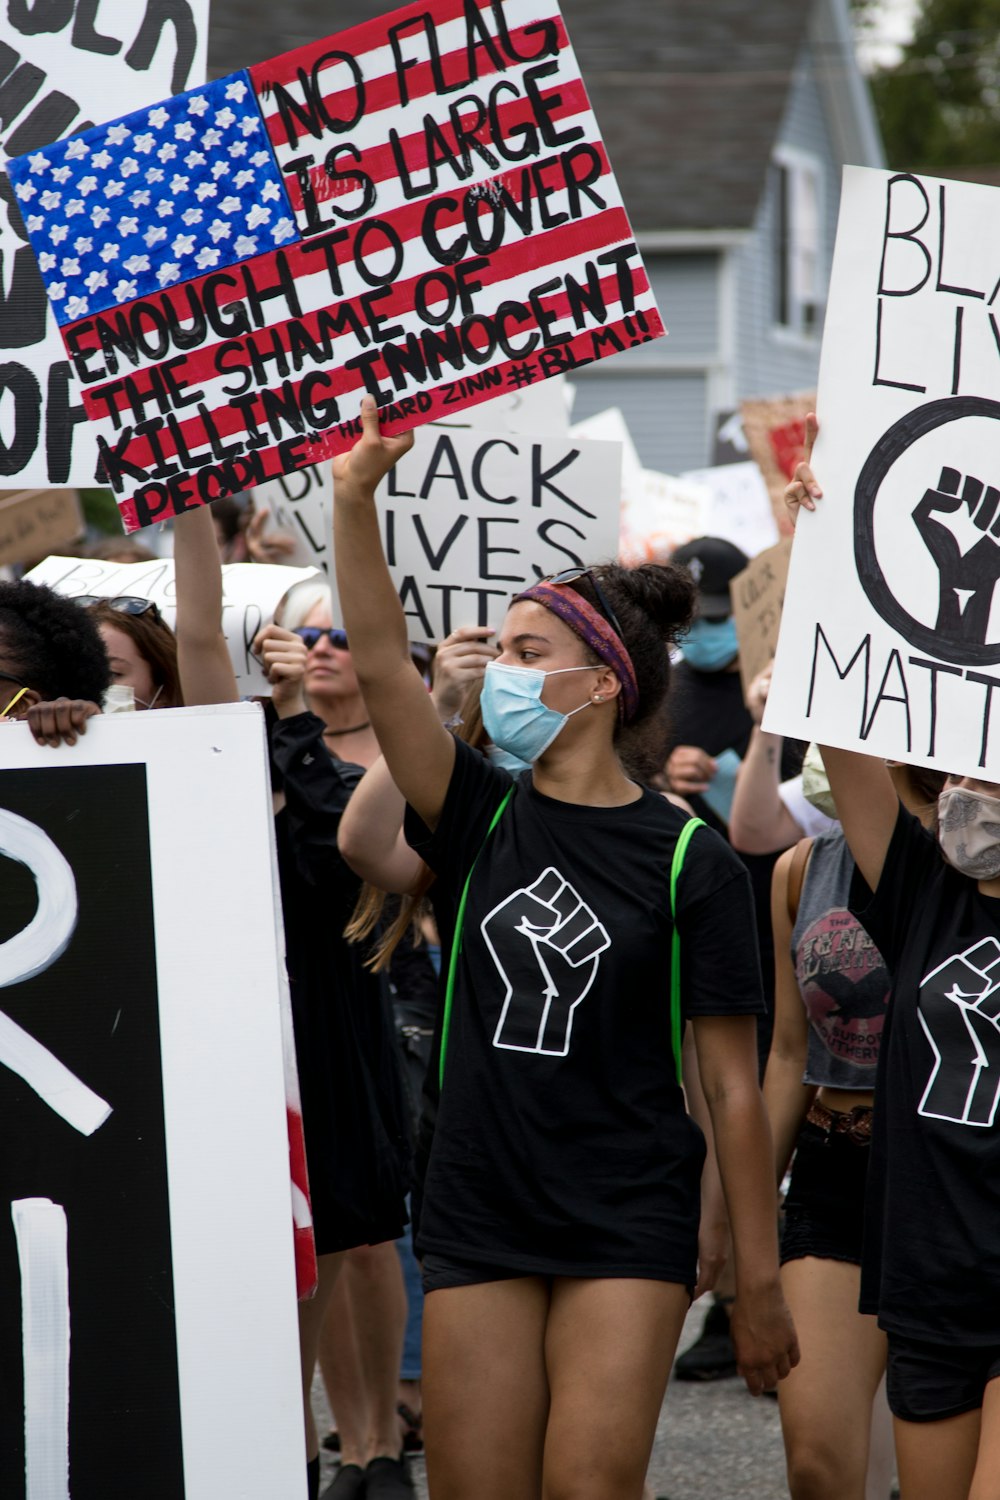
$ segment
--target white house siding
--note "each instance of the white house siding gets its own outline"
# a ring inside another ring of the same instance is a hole
[[[709,447],[708,388],[720,361],[718,253],[643,254],[668,336],[592,365],[573,378],[576,389],[574,419],[580,419],[612,406],[621,407],[625,415],[644,466],[672,473],[707,462]]]
[[[764,396],[814,388],[818,374],[821,326],[812,337],[798,336],[775,327],[776,294],[773,253],[776,205],[775,183],[769,179],[762,197],[752,236],[734,253],[736,286],[735,394],[740,397]],[[825,248],[824,286],[828,280],[836,228],[842,162],[835,155],[816,84],[814,57],[806,47],[793,82],[777,144],[809,154],[820,161],[823,177],[823,241]]]

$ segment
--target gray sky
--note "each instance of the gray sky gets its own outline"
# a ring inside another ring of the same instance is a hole
[[[913,18],[917,5],[917,0],[881,0],[876,12],[873,41],[860,48],[859,55],[863,67],[890,64],[898,58],[900,45],[906,42],[911,35]]]

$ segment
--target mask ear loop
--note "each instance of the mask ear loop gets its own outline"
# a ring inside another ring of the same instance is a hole
[[[9,715],[10,711],[17,703],[24,694],[28,691],[27,687],[21,687],[19,690],[0,713],[0,719],[4,719]]]

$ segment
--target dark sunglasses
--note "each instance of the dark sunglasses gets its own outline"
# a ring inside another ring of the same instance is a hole
[[[594,592],[600,611],[622,639],[623,631],[616,615],[602,589],[593,570],[589,568],[578,568],[565,570],[549,576],[541,581],[556,585],[569,585],[582,578],[588,580]]]
[[[103,606],[130,616],[138,617],[151,612],[154,619],[160,619],[160,612],[155,602],[138,596],[120,596],[110,597],[91,595],[81,595],[74,598],[74,602],[83,607]]]
[[[333,628],[325,629],[317,627],[302,626],[295,628],[293,633],[303,640],[308,650],[312,650],[322,637],[326,637],[333,648],[344,651],[349,650],[346,632],[341,628]]]

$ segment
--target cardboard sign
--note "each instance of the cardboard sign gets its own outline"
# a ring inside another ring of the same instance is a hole
[[[0,948],[0,1128],[4,1139],[3,1211],[0,1215],[0,1363],[0,1493],[12,1500],[72,1494],[75,1500],[132,1500],[138,1473],[149,1500],[209,1500],[226,1492],[247,1422],[268,1437],[238,1482],[243,1500],[306,1500],[280,1001],[281,961],[275,934],[269,781],[260,710],[250,704],[219,709],[163,711],[94,719],[76,747],[46,752],[19,723],[0,731],[0,892],[8,937]]]
[[[33,561],[83,535],[85,523],[78,495],[72,490],[26,491],[0,492],[0,565]]]
[[[3,170],[8,159],[40,148],[122,110],[132,110],[205,78],[209,0],[185,0],[165,6],[160,0],[101,0],[95,3],[15,3],[11,0],[0,13],[0,83],[4,102],[0,117],[0,192],[4,201],[0,221],[0,346],[4,351],[0,372],[0,399],[7,409],[0,439],[0,481],[18,489],[70,485],[87,488],[99,482],[96,434],[88,423],[21,214]],[[70,242],[85,232],[78,226]]]
[[[1000,363],[997,352],[997,268],[990,250],[1000,229],[1000,192],[984,186],[853,168],[846,170],[820,376],[820,433],[812,463],[826,497],[799,522],[765,727],[806,739],[1000,781],[1000,728],[995,690],[1000,681],[1000,525]]]
[[[349,447],[360,433],[359,397],[374,394],[390,434],[661,336],[663,327],[555,0],[433,0],[406,7],[11,163],[12,179],[127,531],[319,461]]]
[[[250,648],[259,629],[272,618],[280,600],[296,584],[319,576],[315,569],[239,563],[223,565],[223,600],[222,623],[241,696],[270,696],[271,687]],[[154,601],[172,629],[177,617],[173,559],[129,564],[49,556],[27,575],[29,581],[52,587],[57,592],[72,597],[91,594],[109,598],[129,595]]]
[[[388,476],[377,497],[386,556],[407,617],[411,641],[437,642],[461,624],[500,625],[513,594],[549,573],[615,558],[619,531],[620,451],[616,444],[427,428],[418,429],[414,446]]]
[[[777,644],[791,551],[791,539],[783,540],[754,557],[748,567],[731,580],[730,593],[740,649],[739,658],[741,678],[745,695],[755,677],[769,665],[773,658]]]
[[[802,456],[805,436],[805,417],[816,408],[816,393],[803,393],[797,395],[761,400],[746,400],[741,403],[743,429],[751,455],[758,465],[767,485],[778,530],[783,535],[789,535],[792,527],[783,502],[784,490]]]

